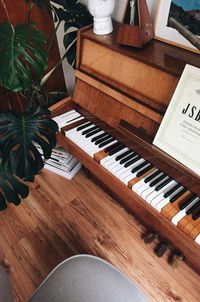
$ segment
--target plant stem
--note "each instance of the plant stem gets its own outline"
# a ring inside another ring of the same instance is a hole
[[[49,78],[54,71],[61,65],[63,60],[65,59],[66,53],[65,51],[65,53],[55,66],[43,77],[40,83],[41,86],[44,85],[44,84]]]
[[[57,31],[61,22],[62,21],[58,21],[58,22],[53,33],[49,42],[48,49],[47,47],[47,52],[48,54],[50,50],[53,42],[55,38],[56,34]]]
[[[1,0],[2,5],[4,9],[8,20],[12,27],[13,27],[13,25],[10,18],[8,11],[5,4],[4,0]]]
[[[27,19],[28,25],[30,22],[30,18],[33,6],[34,6],[34,4],[32,1],[29,5],[27,17]]]

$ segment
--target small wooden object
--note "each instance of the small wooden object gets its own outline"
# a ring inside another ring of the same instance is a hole
[[[152,40],[154,36],[153,27],[147,5],[146,0],[130,0],[127,5],[127,9],[126,10],[124,19],[123,24],[120,25],[117,38],[117,43],[127,45],[131,46],[141,48],[147,43],[151,40]]]

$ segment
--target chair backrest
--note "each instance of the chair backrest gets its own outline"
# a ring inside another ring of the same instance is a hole
[[[3,302],[11,302],[13,301],[12,296],[12,292],[11,290],[9,276],[5,269],[1,264],[0,267],[0,301]]]
[[[97,257],[89,255],[78,255],[65,260],[60,264],[50,273],[30,300],[29,302],[74,302],[147,302],[146,298],[140,290],[123,274],[116,268],[105,261]]]

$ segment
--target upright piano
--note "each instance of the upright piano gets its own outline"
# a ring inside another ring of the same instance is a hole
[[[190,52],[162,42],[154,40],[141,49],[137,49],[118,45],[116,40],[118,25],[115,24],[113,33],[105,36],[98,36],[93,34],[91,26],[81,30],[78,37],[76,83],[72,97],[67,98],[56,104],[51,108],[53,116],[58,123],[60,130],[57,135],[58,144],[69,150],[99,181],[118,201],[152,231],[158,232],[163,239],[169,242],[177,253],[177,257],[182,259],[198,273],[200,273],[200,198],[200,177],[192,171],[157,148],[152,143],[184,68],[186,63],[200,67],[199,54]]]

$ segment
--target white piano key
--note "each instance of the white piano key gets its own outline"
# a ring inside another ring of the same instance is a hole
[[[97,134],[93,134],[93,135],[87,138],[86,137],[82,135],[80,140],[79,145],[82,147],[86,147],[88,145],[93,145],[91,146],[95,145],[92,141],[91,143],[91,139],[97,135]],[[98,135],[102,134],[104,133],[103,129],[102,131],[98,132]]]
[[[110,170],[113,175],[116,175],[116,172],[123,169],[124,167],[124,165],[119,163]]]
[[[91,145],[84,146],[83,148],[86,153],[92,157],[98,152],[105,149],[107,147],[108,147],[117,142],[117,140],[115,140],[111,142],[104,146],[99,148],[98,146],[94,145],[93,146]]]
[[[152,204],[153,200],[160,195],[161,195],[162,198],[163,196],[163,195],[167,188],[168,190],[170,186],[174,185],[174,181],[175,182],[173,179],[170,183],[166,184],[163,188],[158,191],[155,191],[155,190],[147,197],[147,201]],[[160,199],[162,199],[161,197]]]
[[[137,193],[137,194],[141,196],[142,193],[147,190],[150,186],[149,186],[151,182],[155,180],[159,177],[165,173],[161,172],[157,175],[157,176],[153,178],[150,182],[146,183],[144,181],[144,184],[134,191]]]
[[[82,141],[84,139],[84,135],[83,137],[82,132],[86,130],[87,129],[91,128],[91,125],[90,125],[79,131],[77,131],[78,127],[82,126],[88,123],[88,122],[84,123],[83,124],[76,127],[67,131],[65,131],[65,136],[69,138],[75,142],[77,141],[77,144],[79,144],[81,140]],[[92,126],[94,126],[93,124]]]
[[[130,166],[130,169],[129,169],[124,173],[120,176],[120,178],[124,183],[128,184],[127,181],[128,179],[128,181],[136,176],[136,175],[139,170],[136,172],[132,173],[131,170],[135,168],[139,165],[143,163],[144,162],[146,161],[143,159],[141,159],[137,161],[137,162]],[[132,177],[132,178],[129,177],[133,176]]]
[[[112,171],[114,169],[118,167],[119,167],[119,162],[115,161],[109,165],[106,166],[106,169],[111,172],[111,173],[115,175]]]
[[[81,120],[85,118],[83,117],[77,117],[77,118],[67,122],[63,121],[62,123],[58,124],[59,132],[61,129],[62,128],[69,125]]]
[[[127,177],[129,175],[130,175],[132,169],[136,167],[145,161],[144,159],[140,158],[136,161],[136,162],[129,166],[130,167],[124,168],[126,169],[123,173],[119,175],[119,177],[123,182],[123,179]]]
[[[199,244],[200,244],[200,235],[199,233],[195,239],[195,242]]]
[[[177,225],[180,220],[186,215],[186,211],[190,209],[199,199],[199,197],[196,198],[186,207],[182,210],[181,210],[172,218],[171,222],[176,225]]]
[[[132,190],[136,192],[137,190],[138,189],[145,184],[145,179],[150,176],[154,173],[158,171],[158,169],[156,169],[153,171],[148,175],[142,179],[132,186]]]
[[[67,125],[72,123],[73,122],[77,121],[78,118],[84,119],[85,118],[78,113],[79,112],[73,112],[75,113],[71,113],[70,115],[63,116],[62,118],[58,117],[59,118],[54,118],[54,121],[58,124],[59,128],[61,128]]]
[[[116,178],[117,176],[120,180],[121,179],[121,175],[128,171],[132,168],[133,165],[137,164],[138,161],[142,159],[140,158],[138,158],[137,162],[128,167],[123,166],[126,164],[122,164],[122,169],[119,170],[115,172]],[[123,174],[122,179],[123,179],[123,175],[124,176]]]
[[[108,156],[104,158],[100,161],[100,164],[105,167],[106,167],[115,162],[116,162],[116,157],[122,154],[129,149],[126,147],[124,147],[124,148],[111,156]]]
[[[169,203],[170,203],[170,199],[178,193],[183,189],[183,186],[182,186],[174,192],[169,197],[165,198],[158,203],[155,208],[157,210],[158,210],[160,213],[162,209]]]
[[[137,173],[138,173],[149,166],[150,164],[151,163],[147,163],[145,166],[133,173],[130,171],[130,172],[123,180],[123,181],[127,186],[128,184],[128,182],[134,178],[136,177]]]
[[[165,186],[165,189],[160,192],[159,195],[156,196],[151,202],[152,207],[154,207],[155,208],[158,203],[162,200],[163,200],[164,196],[165,193],[169,190],[173,188],[177,183],[175,180],[172,180],[170,183]]]
[[[141,197],[147,201],[149,203],[150,203],[147,198],[148,196],[149,195],[153,192],[155,191],[155,187],[160,184],[167,179],[167,176],[160,181],[154,186],[153,187],[149,187],[148,189],[143,192],[142,191]]]
[[[69,111],[64,113],[60,115],[53,118],[52,119],[57,122],[62,121],[63,119],[67,120],[65,119],[70,119],[70,115],[74,113],[78,113],[80,115],[76,110],[71,110]]]

